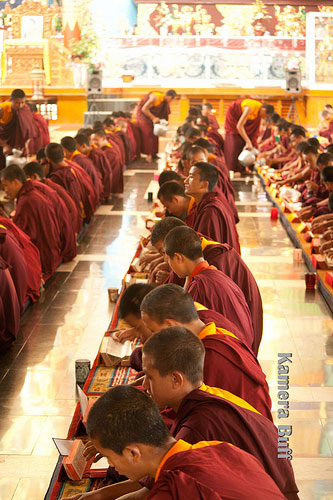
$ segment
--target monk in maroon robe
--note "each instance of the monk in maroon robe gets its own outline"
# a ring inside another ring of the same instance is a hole
[[[38,134],[35,138],[30,141],[29,146],[29,151],[33,151],[36,152],[45,147],[49,144],[50,140],[49,129],[48,124],[45,118],[38,112],[36,104],[29,102],[28,105],[31,111],[33,119],[38,129]]]
[[[27,294],[27,282],[28,278],[27,273],[27,267],[24,256],[24,252],[15,238],[0,221],[0,257],[7,263],[15,288],[20,307],[20,311],[22,313]]]
[[[90,139],[88,135],[83,133],[80,133],[75,137],[77,150],[91,160],[99,174],[101,178],[103,188],[102,193],[102,202],[107,202],[111,194],[112,190],[112,168],[106,156],[103,151],[90,143]]]
[[[88,223],[97,207],[98,200],[96,192],[89,176],[79,165],[72,163],[64,159],[64,152],[62,146],[56,143],[50,143],[45,150],[48,163],[44,165],[44,170],[46,174],[52,181],[61,185],[68,192],[75,203],[82,216]]]
[[[155,478],[154,485],[147,498],[164,498],[182,500],[186,491],[186,497],[195,500],[204,499],[215,500],[222,498],[226,500],[283,500],[283,496],[274,482],[267,474],[257,459],[246,452],[228,443],[214,442],[203,442],[192,445],[181,440],[176,442],[171,436],[161,417],[157,406],[147,394],[131,386],[121,385],[112,388],[98,399],[89,413],[87,425],[89,437],[96,449],[107,457],[112,462],[119,473],[125,474],[132,482],[132,492],[138,489],[138,481],[144,474]],[[126,457],[133,456],[133,447],[137,456],[135,460]],[[122,494],[129,485],[129,481],[124,483]],[[112,491],[117,485],[110,485],[106,491]]]
[[[35,180],[31,180],[34,187],[42,193],[45,197],[51,201],[54,210],[57,217],[59,229],[60,229],[61,247],[61,251],[62,261],[67,262],[73,260],[77,254],[75,231],[68,211],[66,206],[62,199],[58,195],[56,191],[42,182]],[[25,166],[24,168],[27,178],[30,178],[29,171]]]
[[[185,182],[185,193],[194,197],[196,203],[192,209],[193,213],[190,212],[185,222],[196,231],[206,235],[212,240],[223,243],[227,243],[240,253],[240,248],[238,235],[232,210],[222,193],[219,194],[212,192],[217,183],[218,177],[218,172],[216,168],[208,163],[200,162],[191,167],[190,173]]]
[[[130,119],[127,118],[126,120],[127,128],[127,132],[131,145],[132,155],[130,161],[133,161],[137,156],[138,147],[136,140],[136,134],[134,130],[133,124]]]
[[[43,273],[46,279],[52,275],[61,261],[61,240],[59,224],[54,209],[50,200],[34,187],[33,181],[26,180],[25,175],[22,169],[15,165],[11,165],[2,171],[2,181],[5,190],[8,196],[13,199],[17,199],[15,215],[13,221],[24,231],[29,235],[32,241],[39,249]]]
[[[92,161],[87,157],[79,152],[76,148],[76,143],[75,139],[69,136],[61,138],[61,144],[64,150],[65,159],[71,162],[78,164],[82,169],[86,171],[90,178],[97,194],[99,200],[101,199],[103,188],[101,179],[100,175]]]
[[[238,160],[238,156],[245,147],[250,150],[257,145],[256,140],[260,130],[261,118],[274,114],[274,107],[270,105],[251,99],[240,99],[233,102],[228,108],[225,121],[225,134],[224,153],[227,166],[229,170],[240,172],[245,170]]]
[[[253,325],[254,337],[246,340],[245,343],[250,346],[255,354],[257,355],[260,342],[262,336],[263,322],[263,317],[262,302],[260,292],[255,280],[251,272],[239,255],[233,248],[226,244],[222,244],[208,240],[203,235],[199,234],[204,259],[211,265],[222,271],[237,284],[243,293],[250,310]],[[173,217],[166,217],[155,224],[151,234],[151,243],[160,254],[164,256],[164,241],[168,233],[176,227],[184,227],[184,223],[180,219]],[[167,283],[179,284],[184,287],[184,281],[179,278],[172,270]],[[243,333],[241,337],[236,335],[243,340]],[[235,332],[226,327],[229,331]],[[218,323],[218,326],[224,326]],[[208,321],[215,321],[211,319]]]
[[[202,107],[202,116],[207,118],[210,126],[213,130],[219,130],[220,127],[217,120],[215,115],[213,113],[213,106],[209,103],[204,103]]]
[[[191,228],[185,227],[178,227],[169,232],[164,241],[164,248],[170,266],[180,278],[187,277],[186,287],[194,300],[202,304],[208,308],[218,311],[232,321],[239,329],[250,332],[253,336],[253,328],[251,315],[243,293],[237,285],[221,271],[218,271],[214,266],[210,266],[204,259],[200,239],[196,233]]]
[[[116,123],[115,135],[121,138],[122,141],[124,145],[125,155],[125,165],[127,166],[130,164],[133,154],[132,142],[131,141],[127,131],[127,123],[125,119],[118,119]]]
[[[0,141],[2,141],[2,146],[7,145],[13,148],[17,148],[33,154],[38,150],[33,147],[34,140],[39,134],[39,130],[31,112],[26,102],[26,97],[24,91],[20,89],[15,89],[10,96],[10,101],[2,103],[0,107]],[[31,141],[32,147],[30,150],[28,141]]]
[[[141,147],[142,141],[141,136],[141,132],[137,122],[135,119],[133,119],[129,121],[129,125],[132,130],[135,140],[136,145],[135,154],[136,158],[139,158],[141,153],[142,145]]]
[[[247,346],[230,331],[216,327],[214,323],[205,324],[199,319],[195,304],[189,293],[177,285],[169,284],[157,287],[143,298],[140,308],[142,318],[146,326],[153,334],[169,325],[178,325],[189,329],[202,340],[206,351],[204,366],[204,382],[208,385],[218,387],[231,392],[249,403],[264,416],[271,420],[271,401],[267,381],[258,361],[249,347]],[[196,306],[201,309],[200,305]]]
[[[224,193],[221,197],[223,201],[227,200],[235,219],[236,225],[239,221],[239,217],[235,204],[234,194],[234,190],[229,176],[229,171],[225,168],[227,170],[223,170],[220,166],[220,158],[217,164],[212,163],[218,170],[218,176],[217,183],[213,191],[219,194]],[[202,147],[196,145],[187,151],[188,165],[189,169],[197,163],[206,162],[208,161],[207,158],[217,159],[217,157],[213,155],[209,155],[207,150]]]
[[[140,129],[142,139],[141,146],[142,146],[141,153],[146,154],[147,156],[147,162],[151,162],[153,157],[157,155],[158,151],[158,136],[153,135],[153,127],[155,123],[159,123],[162,118],[167,121],[170,113],[170,102],[178,96],[174,90],[168,90],[165,94],[161,92],[151,92],[141,99],[140,103],[138,104],[136,117],[138,125]]]
[[[20,324],[20,305],[16,290],[10,271],[9,264],[0,256],[0,352],[4,352],[10,347],[15,340],[17,336]]]
[[[277,430],[273,423],[259,413],[243,399],[236,397],[233,393],[203,383],[204,377],[204,359],[207,355],[207,351],[201,344],[200,340],[184,327],[175,326],[163,329],[147,341],[143,348],[143,370],[146,376],[144,384],[145,388],[160,408],[168,407],[173,409],[175,413],[170,432],[177,439],[181,439],[193,444],[200,441],[209,441],[213,440],[226,441],[246,451],[257,458],[285,496],[290,500],[298,500],[297,489],[291,465],[288,459],[278,458],[278,435]],[[161,385],[161,377],[168,381],[178,372],[182,375],[178,382],[180,386],[178,391],[173,392],[168,385]],[[184,358],[190,359],[190,363],[184,363]]]
[[[251,347],[256,356],[258,353],[259,347],[262,336],[263,326],[263,313],[262,302],[260,292],[256,282],[251,272],[241,257],[233,248],[228,245],[210,241],[201,236],[201,243],[203,251],[203,258],[211,265],[222,271],[234,281],[243,292],[251,314],[254,334],[254,341]]]
[[[40,255],[38,248],[34,245],[28,235],[25,233],[9,219],[0,216],[0,225],[6,228],[19,244],[23,251],[27,274],[27,288],[26,295],[24,302],[28,299],[32,299],[32,302],[36,302],[40,295],[40,290],[42,274],[41,268]]]
[[[121,161],[115,149],[114,145],[110,144],[103,129],[98,129],[92,134],[91,139],[92,143],[103,151],[112,169],[112,193],[123,193],[124,188],[123,179],[123,170]]]

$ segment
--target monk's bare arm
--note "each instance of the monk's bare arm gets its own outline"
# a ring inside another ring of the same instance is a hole
[[[145,500],[147,497],[149,493],[149,491],[148,489],[144,487],[139,490],[132,493],[127,494],[120,497],[119,496],[117,500]]]
[[[141,483],[134,481],[128,480],[118,483],[116,483],[94,491],[73,496],[64,498],[63,500],[114,500],[119,498],[120,496],[122,499],[125,494],[127,499],[127,495],[137,491],[143,489]],[[138,499],[141,497],[132,497]]]
[[[251,111],[251,109],[249,106],[245,106],[243,113],[240,118],[238,122],[236,127],[239,133],[245,142],[245,146],[249,149],[252,149],[253,147],[252,143],[245,130],[244,126]]]
[[[159,122],[160,121],[159,118],[155,117],[150,111],[150,108],[153,106],[157,99],[157,97],[152,94],[142,108],[142,112],[150,119],[155,123]]]
[[[287,183],[294,182],[296,182],[300,180],[304,181],[308,179],[310,177],[311,173],[311,172],[310,168],[306,168],[301,172],[285,179],[286,180],[280,181],[277,183],[277,186],[281,186]]]

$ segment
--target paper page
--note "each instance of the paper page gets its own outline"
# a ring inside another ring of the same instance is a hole
[[[71,450],[73,443],[73,442],[74,441],[65,439],[57,438],[52,438],[55,445],[58,450],[59,454],[64,456],[68,456]]]
[[[88,398],[86,395],[78,385],[77,386],[78,393],[80,404],[82,416],[84,416],[86,412],[88,405]]]
[[[130,356],[132,352],[132,345],[130,341],[125,341],[123,344],[112,339],[112,337],[109,337],[107,349],[107,354],[121,359],[125,357]]]
[[[109,466],[108,462],[106,457],[102,457],[98,462],[92,464],[90,470],[94,470],[107,469]]]

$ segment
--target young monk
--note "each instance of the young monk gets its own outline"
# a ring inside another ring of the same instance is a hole
[[[175,417],[170,432],[177,439],[182,439],[190,443],[214,440],[227,441],[256,457],[288,500],[298,500],[298,491],[290,461],[285,458],[278,458],[278,434],[275,425],[256,411],[243,399],[235,397],[232,393],[204,384],[204,358],[208,354],[199,338],[187,329],[179,326],[163,328],[147,341],[143,348],[143,370],[146,376],[144,386],[159,408],[170,407],[175,411]]]
[[[149,164],[158,152],[158,137],[153,134],[153,127],[155,123],[159,123],[162,118],[168,121],[169,114],[171,113],[170,104],[177,96],[176,92],[173,90],[168,90],[165,94],[161,92],[151,92],[141,99],[141,100],[137,107],[136,114],[137,123],[140,129],[141,137],[141,153],[147,155],[146,160]]]
[[[9,219],[8,218],[0,217],[0,226],[8,231],[8,232],[18,243],[23,252],[27,275],[27,288],[26,295],[24,302],[29,299],[34,303],[40,298],[40,290],[42,278],[40,255],[38,248],[34,245],[28,235]]]
[[[37,162],[30,162],[24,166],[24,171],[26,174],[26,176],[32,179],[43,183],[57,192],[58,195],[64,203],[67,209],[72,225],[73,229],[75,233],[79,233],[82,227],[82,219],[81,210],[79,211],[73,200],[67,191],[59,183],[53,182],[50,178],[46,178],[44,168],[42,164]],[[41,161],[43,162],[45,158],[45,154],[44,157]]]
[[[75,137],[76,143],[76,147],[78,151],[92,161],[101,178],[103,187],[102,196],[102,201],[107,202],[111,194],[112,190],[112,168],[106,156],[102,150],[96,147],[92,147],[90,140],[88,135],[84,133],[80,133]]]
[[[45,175],[54,182],[59,184],[66,189],[72,198],[81,214],[83,219],[89,222],[97,206],[98,201],[96,192],[88,175],[82,168],[64,159],[64,152],[62,146],[56,143],[50,143],[47,147],[45,151],[47,163],[44,164]]]
[[[50,277],[55,271],[61,260],[61,241],[60,230],[58,220],[52,204],[49,199],[36,188],[31,180],[27,180],[22,169],[16,165],[11,165],[1,172],[3,186],[9,198],[17,200],[15,214],[13,218],[13,222],[29,235],[32,241],[39,249],[43,273],[46,277]]]
[[[207,117],[210,127],[214,130],[218,131],[220,127],[216,118],[212,111],[213,108],[211,104],[209,103],[204,103],[202,107],[202,116]]]
[[[240,253],[240,248],[238,235],[232,210],[228,202],[222,193],[212,192],[218,181],[218,171],[213,165],[204,162],[200,162],[191,167],[189,175],[185,181],[185,194],[194,197],[195,203],[185,222],[193,229],[205,235],[212,240],[223,243],[227,243]]]
[[[239,164],[238,157],[244,147],[250,149],[256,146],[256,139],[259,133],[261,118],[274,114],[274,107],[266,103],[262,103],[252,99],[240,99],[233,102],[228,108],[225,121],[225,136],[224,151],[226,163],[229,169],[236,172],[242,172],[246,169]]]
[[[215,129],[210,125],[209,120],[206,116],[202,116],[197,119],[197,123],[199,127],[203,132],[203,137],[207,139],[215,148],[216,155],[220,157],[224,156],[223,152],[224,146],[224,140],[223,138],[216,128]]]
[[[100,397],[90,411],[87,424],[89,436],[95,447],[109,459],[119,473],[136,482],[136,490],[139,486],[139,480],[144,476],[155,478],[153,487],[146,499],[168,498],[178,500],[184,499],[184,493],[193,500],[199,499],[250,500],[279,500],[284,498],[273,480],[268,476],[259,462],[253,456],[226,442],[200,442],[192,445],[182,440],[177,441],[171,436],[160,415],[158,408],[148,395],[136,388],[125,386],[118,386],[111,389]]]
[[[182,220],[186,220],[190,213],[195,203],[194,197],[186,195],[183,187],[176,181],[168,181],[162,184],[158,192],[158,198],[166,209],[168,213],[182,219]]]
[[[217,327],[214,322],[205,323],[200,320],[195,305],[191,296],[187,291],[174,284],[167,284],[156,288],[145,296],[141,304],[141,315],[147,328],[153,333],[169,326],[183,326],[189,329],[202,340],[206,350],[204,369],[204,381],[209,385],[222,388],[235,394],[248,402],[266,417],[272,420],[271,411],[271,401],[265,375],[252,351],[230,331]]]
[[[262,302],[260,292],[256,282],[250,270],[237,252],[227,244],[221,244],[210,240],[199,234],[204,259],[211,265],[222,271],[234,281],[243,292],[251,313],[254,333],[254,337],[252,347],[253,352],[257,355],[262,336],[263,324],[263,315]],[[151,243],[163,256],[164,252],[164,241],[167,235],[173,228],[186,225],[181,220],[174,217],[166,217],[154,225],[151,235]],[[168,282],[184,285],[179,282],[179,278],[174,279],[174,273],[171,272]]]
[[[86,171],[90,178],[94,186],[96,192],[98,197],[100,201],[103,189],[101,178],[99,173],[96,169],[94,164],[89,158],[82,154],[77,150],[76,143],[75,139],[69,136],[66,136],[61,139],[60,143],[64,150],[64,155],[66,159],[79,165]]]
[[[164,247],[166,255],[168,259],[168,263],[179,278],[186,278],[185,287],[195,300],[207,307],[221,313],[229,319],[241,330],[249,333],[249,338],[253,338],[253,328],[251,315],[243,293],[236,284],[221,271],[217,270],[214,266],[210,266],[204,259],[200,239],[196,232],[190,228],[186,227],[178,227],[169,232],[164,241]]]
[[[62,260],[65,262],[71,261],[77,254],[75,231],[72,222],[69,212],[63,200],[53,188],[38,180],[30,177],[29,171],[30,171],[28,163],[23,169],[27,179],[31,180],[34,188],[40,191],[51,203],[57,218],[61,241],[61,252]]]
[[[9,101],[0,104],[0,139],[2,147],[7,145],[11,148],[17,148],[23,150],[25,150],[31,154],[36,152],[38,149],[30,150],[29,147],[29,141],[33,141],[37,136],[38,138],[39,131],[32,114],[26,102],[26,96],[23,90],[19,89],[16,89],[11,93]]]
[[[218,193],[223,193],[229,204],[231,208],[234,215],[235,221],[237,224],[239,221],[238,213],[235,204],[234,194],[234,190],[229,176],[229,172],[226,174],[217,168],[219,172],[217,184],[214,190]],[[208,161],[208,155],[206,150],[198,146],[194,146],[188,150],[186,154],[188,161],[189,169],[197,163],[206,162]]]
[[[114,145],[111,145],[105,133],[104,129],[100,128],[101,129],[94,130],[94,132],[91,136],[91,142],[103,151],[112,169],[112,193],[123,193],[124,188],[123,183],[123,171],[122,164],[120,158],[115,149]]]

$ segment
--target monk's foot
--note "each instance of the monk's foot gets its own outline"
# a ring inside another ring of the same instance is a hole
[[[147,163],[151,163],[152,161],[152,155],[147,155],[146,157],[146,161]]]

